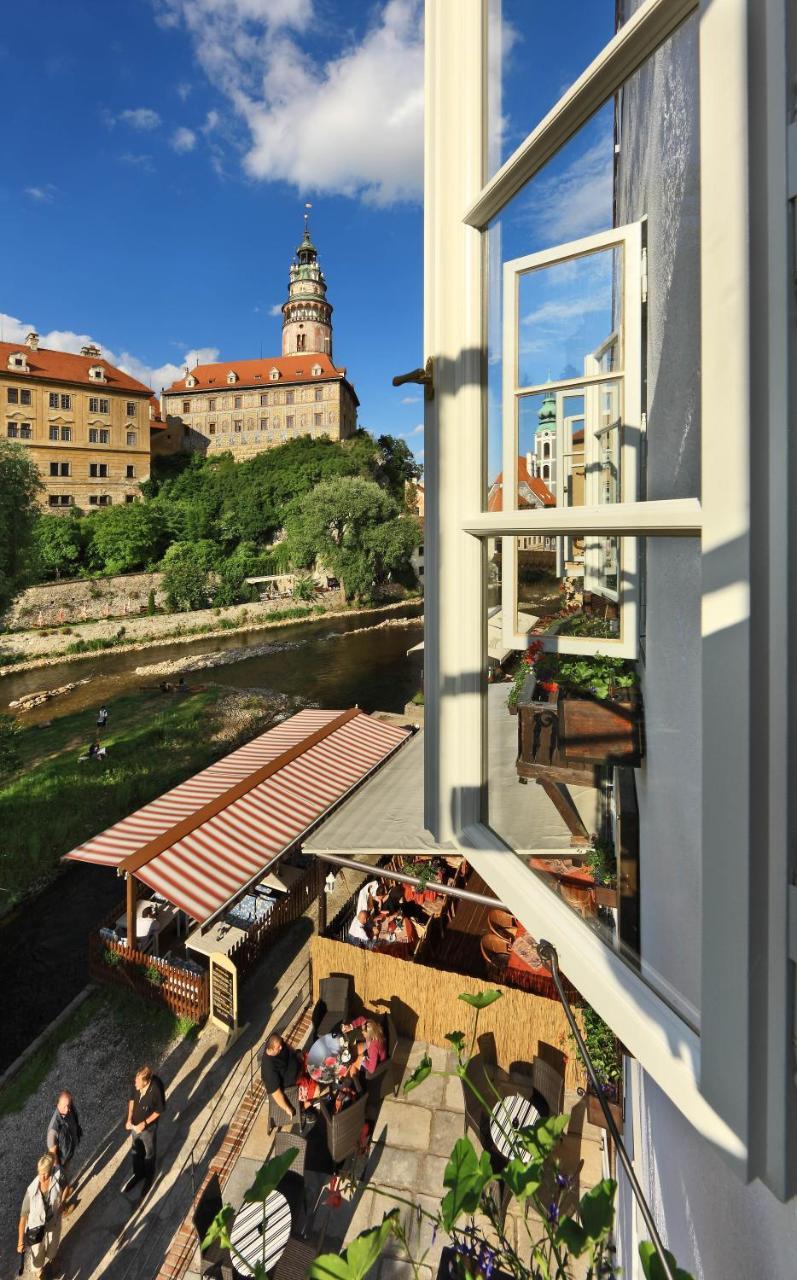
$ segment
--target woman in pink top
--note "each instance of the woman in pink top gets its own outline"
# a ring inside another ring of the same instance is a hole
[[[350,1074],[354,1075],[362,1066],[367,1076],[371,1076],[378,1066],[387,1059],[387,1045],[384,1033],[378,1022],[368,1016],[362,1016],[349,1023],[342,1024],[341,1028],[344,1033],[360,1028],[363,1030],[364,1042],[359,1048],[358,1056],[352,1066]]]

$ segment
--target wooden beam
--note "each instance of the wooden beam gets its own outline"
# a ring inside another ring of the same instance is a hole
[[[569,791],[564,783],[558,782],[545,777],[537,777],[537,783],[545,792],[564,821],[571,834],[571,845],[587,846],[590,842],[590,838],[582,819]]]
[[[132,874],[126,873],[126,916],[127,942],[128,948],[132,950],[136,948],[137,935],[136,924],[137,881]]]
[[[118,869],[120,875],[134,872],[165,850],[177,842],[279,771],[283,767],[303,754],[347,723],[362,713],[356,707],[342,713],[327,724],[249,775],[200,808],[194,813],[168,829],[120,862]]]

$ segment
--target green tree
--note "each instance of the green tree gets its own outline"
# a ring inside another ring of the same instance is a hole
[[[39,472],[25,447],[0,440],[0,615],[4,612],[15,595],[30,578],[34,570],[35,558],[32,554],[33,530],[38,517],[37,498],[43,487]]]
[[[36,521],[33,530],[33,539],[40,573],[46,578],[58,578],[63,574],[68,574],[77,569],[82,557],[82,539],[79,519],[71,515],[67,517],[55,515],[41,514]]]
[[[417,538],[412,522],[401,516],[396,501],[375,482],[357,477],[343,477],[318,484],[306,499],[296,499],[288,508],[285,524],[292,561],[296,566],[311,568],[318,561],[333,572],[342,582],[348,598],[364,599],[370,596],[375,585],[389,573],[405,563]]]
[[[163,585],[169,607],[174,610],[187,611],[203,608],[209,603],[210,589],[206,558],[202,553],[203,549],[183,543],[173,545],[163,563],[164,574]]]
[[[129,572],[147,567],[160,559],[167,544],[167,536],[161,511],[154,503],[134,503],[109,508],[90,516],[86,522],[89,537],[88,558],[92,567],[114,574]]]
[[[376,479],[381,479],[402,508],[405,506],[405,496],[407,483],[419,480],[422,474],[422,467],[417,461],[408,445],[403,439],[389,435],[383,435],[378,438],[377,444],[379,452],[379,473]]]

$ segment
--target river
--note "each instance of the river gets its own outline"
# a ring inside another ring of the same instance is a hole
[[[406,652],[423,637],[418,605],[399,611],[382,611],[230,636],[121,654],[105,653],[89,659],[4,677],[0,685],[0,706],[24,694],[92,676],[91,682],[24,715],[23,724],[50,720],[157,682],[150,676],[136,674],[135,667],[198,654],[269,645],[269,651],[200,673],[194,679],[241,688],[277,691],[327,709],[345,709],[356,704],[367,711],[382,710],[400,712],[422,683],[422,654]],[[105,869],[74,863],[60,872],[55,882],[0,921],[0,1071],[6,1067],[84,986],[87,980],[87,935],[120,898],[119,881]],[[407,625],[373,629],[381,620],[403,616],[413,620]]]

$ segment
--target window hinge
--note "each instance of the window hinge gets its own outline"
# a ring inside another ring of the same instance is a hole
[[[641,251],[641,299],[643,304],[647,303],[648,293],[647,247],[643,247]]]
[[[788,886],[788,954],[789,958],[792,962],[797,963],[797,885],[792,884]]]

